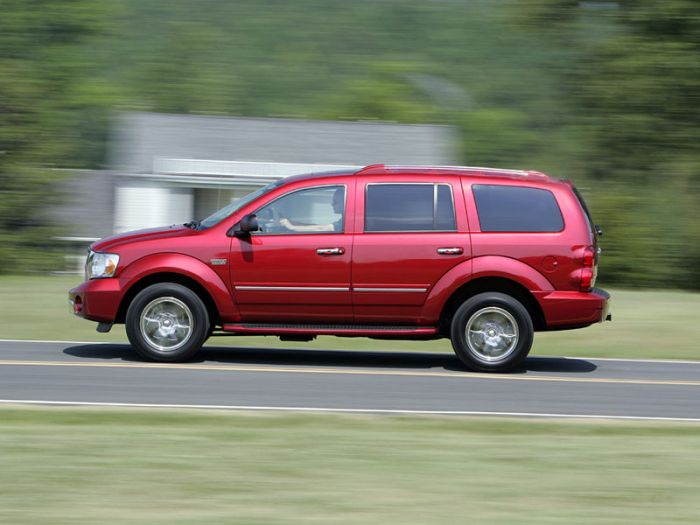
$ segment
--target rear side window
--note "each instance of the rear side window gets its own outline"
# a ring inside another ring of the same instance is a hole
[[[558,232],[562,230],[564,225],[562,216],[553,193],[548,190],[515,186],[491,185],[476,185],[472,187],[478,212],[481,232]]]
[[[456,225],[455,214],[451,186],[447,184],[367,184],[365,207],[365,232],[431,231],[456,231]]]

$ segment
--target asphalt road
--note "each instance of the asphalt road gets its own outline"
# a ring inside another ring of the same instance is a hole
[[[0,403],[116,405],[278,410],[469,414],[556,417],[587,417],[700,420],[700,362],[688,362],[530,357],[521,369],[509,374],[483,374],[466,371],[452,354],[274,349],[274,339],[270,348],[207,347],[198,361],[184,364],[162,364],[139,361],[128,345],[68,342],[0,341]]]

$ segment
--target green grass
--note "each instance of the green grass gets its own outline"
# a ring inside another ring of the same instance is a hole
[[[321,415],[284,415],[122,410],[4,408],[0,410],[0,522],[11,524],[131,524],[300,523],[399,524],[426,523],[543,524],[614,523],[659,524],[700,522],[700,426],[644,423],[533,421]]]
[[[699,359],[700,323],[696,322],[700,309],[700,294],[676,291],[643,291],[613,290],[613,321],[579,330],[537,334],[532,353],[538,355]],[[123,326],[116,326],[109,335],[95,333],[95,324],[73,317],[68,311],[67,290],[79,282],[79,277],[12,277],[2,276],[0,282],[0,338],[72,340],[87,341],[126,341]],[[251,347],[430,351],[452,352],[450,344],[447,340],[425,342],[391,341],[322,337],[311,343],[283,343],[272,337],[244,337],[240,338],[213,338],[209,344]]]

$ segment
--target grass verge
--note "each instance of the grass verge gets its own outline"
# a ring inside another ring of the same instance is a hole
[[[700,294],[676,291],[632,291],[614,290],[613,295],[613,321],[579,330],[537,334],[532,353],[536,355],[560,355],[573,356],[695,359],[700,358],[697,343],[700,338],[700,324],[695,321],[700,310]],[[69,340],[88,341],[127,341],[123,326],[115,326],[110,334],[95,333],[95,324],[74,317],[69,313],[67,303],[67,290],[78,283],[80,277],[72,276],[23,277],[1,276],[0,282],[0,338]],[[448,340],[423,342],[398,341],[321,337],[311,343],[283,343],[273,337],[244,337],[240,338],[212,338],[210,345],[253,347],[381,350],[452,351]]]
[[[2,408],[0,412],[0,522],[19,525],[45,523],[156,524],[273,523],[489,523],[530,524],[555,523],[628,523],[700,523],[700,455],[700,427],[691,425],[635,423],[351,416],[343,415],[288,415],[122,410]]]

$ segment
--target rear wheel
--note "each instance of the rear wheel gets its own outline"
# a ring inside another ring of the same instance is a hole
[[[456,311],[451,323],[451,339],[454,350],[463,363],[473,370],[482,371],[504,371],[515,367],[525,359],[531,349],[534,331],[531,317],[525,307],[517,300],[511,296],[496,292],[488,292],[476,295],[465,301]]]
[[[151,360],[169,362],[187,360],[196,354],[208,336],[210,328],[209,316],[205,305],[198,295],[187,287],[173,283],[159,283],[150,286],[138,293],[129,306],[126,317],[126,329],[129,340],[136,351],[144,357]]]

